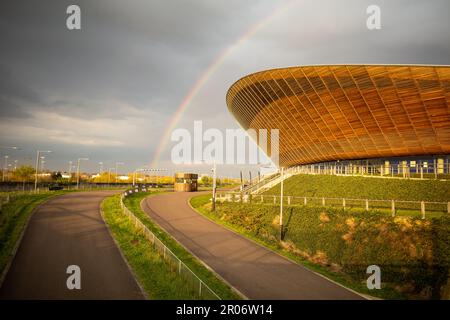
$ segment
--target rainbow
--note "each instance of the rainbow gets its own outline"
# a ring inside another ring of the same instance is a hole
[[[170,139],[171,132],[174,130],[177,124],[191,102],[202,88],[216,71],[222,65],[226,58],[230,55],[245,42],[253,36],[258,31],[284,12],[298,0],[291,0],[286,3],[251,27],[232,44],[216,57],[216,59],[210,64],[184,98],[178,107],[173,117],[170,119],[154,155],[153,159],[151,163],[151,167],[154,168],[158,166],[159,159],[167,144]]]

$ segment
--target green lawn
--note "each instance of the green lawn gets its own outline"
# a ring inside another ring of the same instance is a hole
[[[232,300],[241,299],[241,296],[237,293],[211,271],[207,268],[195,257],[152,221],[148,215],[140,208],[141,201],[146,197],[150,195],[150,193],[135,193],[129,196],[124,200],[125,204],[146,226],[153,233],[184,263],[222,299],[227,300]],[[151,272],[148,272],[147,277],[151,278]]]
[[[38,194],[24,194],[15,196],[9,203],[3,205],[0,212],[0,274],[3,273],[5,268],[12,258],[11,254],[24,229],[25,226],[34,209],[40,204],[52,197],[66,193],[66,191],[58,191],[54,192],[46,192]],[[4,192],[2,195],[6,195]]]
[[[191,205],[208,218],[231,229],[336,281],[359,292],[387,299],[424,299],[439,296],[438,288],[446,278],[450,265],[450,217],[423,220],[412,217],[393,217],[374,211],[355,210],[351,211],[333,208],[296,206],[284,208],[284,234],[283,241],[279,242],[279,206],[263,204],[218,203],[214,214],[210,210],[209,194],[191,198]],[[382,290],[368,290],[365,285],[365,268],[373,263],[382,267]]]
[[[450,201],[450,181],[430,180],[416,180],[363,177],[333,176],[331,175],[296,175],[289,178],[284,181],[284,194],[287,196],[299,196],[340,198],[373,199],[424,201],[446,202]],[[280,186],[278,185],[263,193],[278,195],[280,194]]]

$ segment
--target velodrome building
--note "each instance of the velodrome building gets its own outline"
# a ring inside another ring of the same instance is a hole
[[[345,163],[357,166],[371,168],[382,174],[389,174],[396,166],[397,173],[406,166],[409,172],[419,172],[419,169],[431,173],[449,173],[450,137],[450,66],[406,65],[322,65],[318,66],[302,66],[267,70],[248,75],[235,82],[229,89],[226,99],[229,110],[244,129],[279,129],[279,162],[281,167],[291,167],[300,165]]]

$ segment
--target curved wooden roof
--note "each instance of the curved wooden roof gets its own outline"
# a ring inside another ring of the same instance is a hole
[[[243,77],[231,86],[226,97],[228,108],[244,129],[280,129],[280,144],[279,163],[283,166],[349,159],[383,158],[400,156],[450,154],[450,66],[346,65],[331,65],[329,66],[303,66],[263,71]]]

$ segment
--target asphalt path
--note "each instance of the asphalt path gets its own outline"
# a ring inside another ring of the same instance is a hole
[[[118,191],[97,191],[95,192],[78,192],[56,197],[41,205],[32,216],[21,243],[0,290],[0,299],[144,299],[143,294],[115,244],[100,214],[100,204],[103,199]],[[69,276],[66,272],[69,265],[76,265],[80,267],[80,276],[81,289],[68,289],[66,282]]]
[[[147,197],[141,204],[143,210],[164,229],[196,256],[221,276],[230,284],[250,299],[313,299],[328,300],[332,299],[343,300],[363,299],[361,296],[317,274],[306,268],[283,257],[274,252],[263,247],[258,244],[219,225],[204,217],[191,208],[188,203],[189,198],[196,194],[191,193],[175,192]]]

